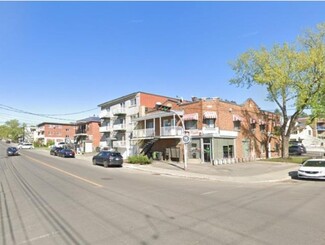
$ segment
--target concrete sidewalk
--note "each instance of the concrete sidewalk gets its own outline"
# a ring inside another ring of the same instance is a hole
[[[189,163],[186,170],[184,170],[184,163],[169,163],[161,161],[154,161],[150,164],[146,165],[132,164],[124,163],[124,167],[131,169],[148,172],[153,174],[178,177],[204,180],[217,181],[241,183],[258,183],[277,182],[289,180],[296,175],[297,169],[300,167],[296,164],[290,163],[277,163],[264,161],[260,161],[241,163],[219,165],[201,164],[197,164]],[[86,154],[82,155],[76,155],[76,159],[82,159],[91,162],[93,154]]]

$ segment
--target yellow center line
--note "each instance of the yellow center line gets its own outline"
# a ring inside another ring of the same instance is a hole
[[[43,165],[56,170],[60,172],[75,178],[81,180],[85,182],[93,185],[97,187],[103,187],[103,186],[87,179],[81,177],[71,173],[63,170],[59,168],[53,166],[37,159],[24,155],[26,157]]]

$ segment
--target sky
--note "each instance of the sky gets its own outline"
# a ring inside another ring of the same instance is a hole
[[[15,119],[28,125],[36,125],[43,122],[71,122],[95,115],[99,115],[100,109],[98,105],[116,98],[139,91],[188,100],[193,96],[200,97],[218,97],[225,100],[235,101],[240,104],[251,98],[264,110],[274,111],[278,106],[266,100],[266,91],[265,87],[239,88],[228,83],[236,75],[229,64],[250,49],[269,48],[275,44],[292,43],[308,28],[313,28],[325,20],[325,2],[217,2],[182,1],[136,2],[101,2],[0,2],[0,124]]]

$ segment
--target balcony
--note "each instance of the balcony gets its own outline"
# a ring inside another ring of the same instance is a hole
[[[325,131],[325,126],[317,126],[317,131]]]
[[[148,128],[146,129],[137,129],[133,130],[133,138],[139,138],[154,137],[155,135],[155,129],[153,128]]]
[[[108,118],[112,117],[112,113],[110,111],[106,110],[102,110],[99,115],[100,118]]]
[[[45,130],[45,128],[43,127],[39,127],[39,129],[38,127],[36,131],[39,132],[44,132]]]
[[[160,136],[182,136],[183,134],[183,129],[182,127],[174,126],[164,126],[166,127],[161,127],[160,130]]]
[[[80,129],[76,130],[76,133],[74,134],[79,135],[87,135],[87,133],[85,129]]]
[[[99,132],[103,133],[104,132],[108,132],[112,131],[112,127],[109,125],[105,126],[101,126],[99,129]]]
[[[112,114],[116,116],[121,115],[125,115],[126,113],[126,109],[124,108],[117,108],[119,109],[114,109],[112,112],[114,113]]]
[[[126,124],[114,124],[113,126],[113,130],[118,131],[125,131],[126,129]]]
[[[125,148],[126,146],[126,141],[113,141],[113,147],[116,148]]]

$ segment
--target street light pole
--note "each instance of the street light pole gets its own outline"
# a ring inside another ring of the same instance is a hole
[[[188,148],[189,138],[185,133],[185,126],[183,118],[181,118],[179,114],[174,110],[169,110],[172,112],[176,115],[177,115],[180,121],[181,121],[182,127],[182,139],[184,147],[184,170],[187,170],[187,164]]]
[[[161,104],[163,103],[157,102],[155,107],[156,109],[161,111],[170,112],[174,113],[174,115],[178,116],[178,117],[182,124],[182,141],[184,145],[184,170],[188,169],[187,168],[187,150],[188,152],[187,146],[190,141],[190,137],[189,136],[185,134],[185,126],[184,121],[179,114],[179,113],[174,110],[172,110],[170,106],[166,105]]]

